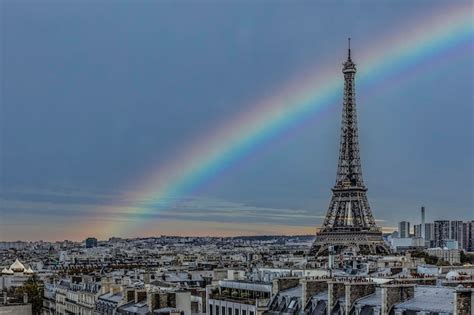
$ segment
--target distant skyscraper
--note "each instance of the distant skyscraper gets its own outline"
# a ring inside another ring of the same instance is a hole
[[[468,250],[472,252],[474,252],[474,219],[473,221],[469,221],[469,228],[468,241],[469,245]]]
[[[461,221],[451,221],[450,224],[450,239],[455,240],[458,242],[458,248],[462,248],[463,240],[463,232],[462,230],[463,226],[463,222]]]
[[[474,251],[474,221],[466,221],[468,222],[463,222],[462,227],[462,239],[461,248],[462,248],[468,251]]]
[[[97,239],[93,237],[90,237],[85,240],[85,244],[86,248],[90,248],[97,247]]]
[[[422,229],[421,229],[423,225],[424,224],[418,224],[413,226],[414,228],[414,236],[418,238],[421,238],[422,236]]]
[[[410,237],[410,222],[406,221],[402,221],[400,222],[399,223],[399,230],[398,228],[399,233],[399,237],[402,238],[406,238]]]
[[[351,58],[350,41],[349,44],[348,57],[343,66],[344,88],[343,109],[340,148],[336,183],[332,189],[333,195],[321,230],[316,235],[316,239],[310,251],[310,256],[317,256],[326,253],[331,245],[338,252],[345,249],[352,249],[364,253],[387,253],[388,249],[383,241],[381,229],[377,226],[368,202],[366,193],[367,189],[363,181],[358,140],[358,131],[355,92],[355,84],[356,66]]]
[[[437,247],[444,247],[445,243],[445,239],[446,240],[450,239],[450,225],[448,220],[436,220],[438,221],[434,221],[434,246]]]
[[[420,234],[419,238],[420,237],[424,238],[425,236],[425,208],[423,205],[421,208],[421,227]]]
[[[434,243],[434,223],[425,223],[425,235],[424,233],[425,243],[426,247],[432,247]]]
[[[425,242],[426,247],[432,247],[434,244],[434,223],[425,223],[425,232],[424,236]]]

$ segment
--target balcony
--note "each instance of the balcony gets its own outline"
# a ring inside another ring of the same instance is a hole
[[[224,293],[212,293],[209,297],[210,299],[219,300],[236,303],[250,305],[265,306],[267,305],[270,299],[265,297],[254,297],[250,296],[247,294],[240,294],[232,293],[234,294]]]

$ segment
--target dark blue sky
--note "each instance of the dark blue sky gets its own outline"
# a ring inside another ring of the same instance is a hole
[[[77,1],[21,1],[3,0],[1,4],[1,45],[0,239],[60,239],[86,236],[72,226],[95,219],[100,205],[117,204],[145,172],[173,159],[179,150],[220,122],[250,109],[256,100],[269,95],[290,78],[316,65],[340,67],[345,57],[346,37],[352,36],[354,57],[357,63],[357,51],[377,38],[401,28],[407,21],[423,21],[438,12],[467,2],[399,1]],[[418,220],[418,207],[427,205],[427,219],[473,219],[473,69],[473,41],[469,44],[417,65],[378,91],[357,90],[363,169],[371,204],[382,226],[393,227],[399,220]],[[330,198],[330,188],[335,181],[341,111],[338,106],[264,145],[197,191],[180,208],[156,217],[156,234],[222,233],[221,227],[233,225],[233,234],[269,233],[273,224],[275,233],[301,230],[305,233],[320,223]],[[174,231],[160,228],[159,223],[167,220],[176,224]],[[199,228],[185,225],[199,221]],[[99,237],[111,236],[96,230]],[[250,217],[254,225],[246,225]]]

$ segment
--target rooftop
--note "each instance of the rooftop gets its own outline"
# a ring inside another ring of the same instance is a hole
[[[99,295],[99,299],[100,299],[112,302],[116,302],[118,303],[122,298],[122,292],[117,292],[119,293],[107,293],[100,296]]]
[[[283,290],[282,290],[278,293],[283,296],[297,297],[301,297],[302,293],[302,285],[298,285],[298,286],[291,288]]]
[[[356,305],[360,305],[365,306],[365,305],[374,306],[380,306],[381,304],[381,289],[380,287],[376,287],[376,292],[363,298],[356,302]]]
[[[418,311],[428,311],[441,313],[443,312],[448,313],[452,313],[454,308],[454,289],[447,287],[423,286],[416,286],[415,289],[415,297],[407,301],[400,303],[395,306],[396,309],[406,309]]]
[[[148,314],[149,312],[148,306],[146,302],[146,300],[136,303],[132,302],[128,304],[122,305],[124,306],[119,307],[118,312],[119,314],[122,311],[129,313],[138,314]]]
[[[270,292],[271,292],[272,286],[270,283],[260,282],[243,281],[227,280],[220,280],[219,282],[219,286],[223,288],[240,289],[251,291]]]

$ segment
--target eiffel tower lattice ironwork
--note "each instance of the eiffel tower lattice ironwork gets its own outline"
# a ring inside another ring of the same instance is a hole
[[[318,256],[326,253],[329,246],[333,246],[337,252],[348,249],[364,254],[381,254],[389,252],[383,241],[381,229],[377,226],[368,202],[366,193],[367,189],[363,181],[358,140],[358,132],[355,97],[355,81],[356,67],[351,58],[350,39],[349,40],[348,57],[343,67],[344,81],[344,91],[340,149],[336,183],[332,189],[333,195],[323,225],[318,233],[309,253],[312,256]]]

